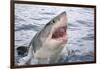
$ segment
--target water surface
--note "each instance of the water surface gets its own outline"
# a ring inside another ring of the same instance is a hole
[[[51,6],[34,5],[24,4],[15,4],[15,49],[18,48],[16,47],[23,46],[28,46],[31,40],[36,33],[42,29],[45,25],[46,24],[53,18],[59,14],[64,11],[66,11],[68,20],[68,31],[67,29],[68,33],[68,43],[67,41],[66,46],[63,51],[64,55],[62,58],[63,58],[62,62],[69,62],[86,61],[94,61],[94,54],[93,56],[94,52],[94,9],[92,8],[70,7]],[[17,54],[16,49],[15,52],[15,54],[16,62],[14,63],[18,63],[19,58],[20,58]],[[66,54],[66,49],[68,48],[69,50],[69,55]]]

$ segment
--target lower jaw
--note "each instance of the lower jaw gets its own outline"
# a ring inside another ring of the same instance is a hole
[[[66,33],[65,35],[56,39],[58,41],[63,41],[61,42],[65,43],[67,42],[67,38]]]

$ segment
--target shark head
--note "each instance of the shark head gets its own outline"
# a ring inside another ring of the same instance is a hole
[[[41,30],[39,34],[41,34],[39,36],[42,43],[42,45],[47,46],[49,46],[49,44],[51,48],[52,46],[55,47],[59,46],[66,43],[67,39],[67,30],[66,32],[67,28],[67,21],[66,12],[62,12],[62,13],[52,19],[51,20],[50,22],[46,24],[44,28]]]

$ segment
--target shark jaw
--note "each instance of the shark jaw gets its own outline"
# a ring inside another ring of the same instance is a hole
[[[56,39],[63,38],[66,34],[66,26],[62,27],[58,27],[57,30],[56,28],[52,35],[52,39]]]
[[[50,41],[53,42],[53,44],[55,44],[56,46],[59,46],[59,45],[66,44],[67,41],[67,32],[66,31],[67,26],[60,26],[54,29],[54,30],[52,31],[51,36],[49,41],[50,43]],[[52,44],[52,43],[51,44]],[[57,44],[57,45],[56,44]]]
[[[67,20],[66,13],[64,11],[63,13],[58,16],[60,16],[60,20],[57,21],[51,29],[51,30],[50,34],[51,32],[50,36],[51,40],[60,41],[58,42],[66,43],[67,41],[67,30],[66,32],[67,28],[67,22],[66,24]]]

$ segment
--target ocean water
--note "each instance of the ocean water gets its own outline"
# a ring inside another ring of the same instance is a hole
[[[63,51],[63,57],[62,62],[77,62],[82,61],[80,62],[87,61],[94,61],[94,9],[92,8],[75,7],[70,7],[51,6],[36,5],[32,4],[34,5],[30,4],[32,5],[26,4],[15,4],[15,47],[14,45],[15,49],[15,63],[17,64],[19,59],[23,57],[19,56],[18,55],[16,49],[21,46],[28,46],[31,40],[37,32],[41,30],[45,25],[46,24],[53,18],[59,14],[64,11],[66,11],[68,20],[67,22],[68,24],[68,31],[67,29],[68,35],[68,42],[67,42],[65,47]],[[66,54],[67,50],[65,49],[69,49],[68,53],[70,54],[68,55]]]

